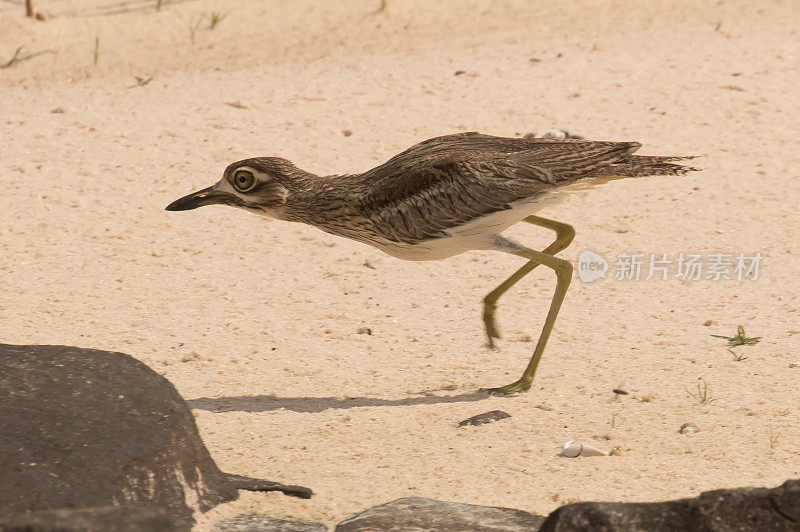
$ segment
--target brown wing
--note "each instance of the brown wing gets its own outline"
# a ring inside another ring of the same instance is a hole
[[[374,223],[391,240],[408,243],[447,236],[447,230],[484,215],[510,208],[512,203],[523,199],[537,197],[553,187],[596,173],[600,169],[622,160],[640,146],[636,142],[599,142],[568,140],[502,138],[474,133],[463,133],[431,139],[415,145],[376,168],[359,176],[362,181],[368,184],[357,209]]]

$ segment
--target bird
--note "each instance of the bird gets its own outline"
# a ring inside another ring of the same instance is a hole
[[[512,254],[528,261],[483,299],[483,326],[490,348],[501,337],[494,317],[499,297],[540,264],[555,272],[555,290],[531,359],[520,378],[509,385],[483,389],[494,395],[511,395],[529,390],[574,272],[572,264],[556,255],[571,244],[576,233],[572,225],[536,215],[539,210],[561,199],[566,191],[591,187],[615,179],[656,175],[682,175],[698,169],[680,164],[691,157],[640,156],[632,154],[642,146],[637,142],[593,141],[580,138],[502,137],[470,132],[435,137],[414,145],[378,166],[363,173],[319,176],[301,169],[287,159],[276,157],[253,157],[229,164],[216,184],[183,197],[166,206],[167,211],[181,211],[214,204],[229,205],[275,219],[311,225],[333,235],[368,244],[396,258],[413,261],[440,260],[472,250],[490,250]],[[521,221],[552,231],[556,239],[542,250],[535,250],[502,235],[503,231]]]

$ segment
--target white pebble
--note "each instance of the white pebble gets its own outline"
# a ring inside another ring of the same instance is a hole
[[[604,456],[608,453],[589,445],[585,445],[578,443],[573,440],[570,440],[563,445],[562,451],[562,455],[566,457],[573,458],[579,456],[589,457],[594,456]]]

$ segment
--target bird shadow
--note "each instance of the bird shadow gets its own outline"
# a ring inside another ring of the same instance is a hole
[[[490,398],[489,394],[485,392],[476,392],[453,395],[438,395],[428,392],[423,392],[418,396],[396,399],[388,399],[361,397],[348,397],[344,398],[328,397],[280,397],[273,395],[239,396],[230,396],[214,398],[204,397],[193,399],[187,401],[191,408],[216,412],[263,412],[283,409],[303,413],[317,413],[332,409],[347,409],[361,407],[401,406],[410,406],[447,403],[474,402]]]

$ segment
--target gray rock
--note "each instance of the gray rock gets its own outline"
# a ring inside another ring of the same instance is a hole
[[[0,530],[4,532],[83,531],[148,532],[175,532],[191,530],[188,525],[151,507],[128,505],[88,508],[48,510],[10,515],[0,518]]]
[[[243,514],[217,522],[214,530],[220,532],[328,532],[328,527],[321,523],[301,521],[293,521],[278,519],[256,514]]]
[[[645,530],[654,532],[684,530],[702,532],[800,531],[800,480],[791,480],[776,488],[746,488],[718,490],[706,492],[695,498],[652,503],[620,503],[586,502],[562,506],[549,515],[541,528],[541,532],[584,531],[636,531]]]
[[[458,423],[458,427],[461,427],[469,425],[479,425],[493,422],[499,420],[512,417],[508,413],[498,410],[493,410],[469,418]]]
[[[336,532],[376,531],[387,532],[463,532],[513,532],[537,530],[545,518],[520,510],[498,507],[479,506],[434,500],[428,498],[411,497],[400,499],[371,508],[340,523],[335,528]]]
[[[0,516],[60,509],[102,507],[129,504],[148,505],[187,527],[194,523],[193,510],[206,511],[214,506],[238,498],[237,489],[247,477],[229,477],[217,468],[200,438],[191,411],[170,382],[137,360],[125,354],[63,346],[16,346],[0,344],[0,480]]]

